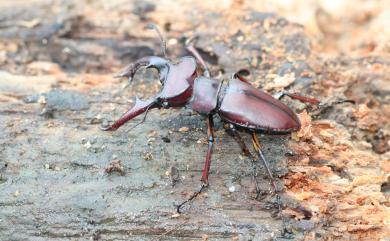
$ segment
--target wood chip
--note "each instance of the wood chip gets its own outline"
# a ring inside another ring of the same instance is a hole
[[[189,130],[189,128],[185,126],[182,127],[178,129],[180,130],[177,131],[184,133],[184,132],[188,132]]]

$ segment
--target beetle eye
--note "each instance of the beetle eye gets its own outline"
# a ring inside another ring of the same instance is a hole
[[[246,77],[250,75],[250,71],[247,69],[241,69],[234,74],[236,75],[242,76]]]

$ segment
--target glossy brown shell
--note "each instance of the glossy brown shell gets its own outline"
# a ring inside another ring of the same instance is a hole
[[[169,64],[169,69],[167,75],[166,80],[164,80],[164,85],[159,96],[162,100],[172,103],[185,103],[191,95],[192,93],[186,94],[191,87],[192,83],[196,76],[196,63],[194,58],[190,57],[182,57],[179,63],[175,64]]]
[[[205,115],[209,114],[215,111],[217,104],[217,99],[220,81],[201,76],[195,79],[192,97],[189,103],[189,107],[200,114]]]
[[[287,133],[299,130],[300,126],[299,120],[295,113],[290,108],[280,101],[248,84],[237,79],[231,79],[226,87],[224,96],[222,100],[220,108],[218,112],[221,118],[226,121],[242,127],[258,130],[271,133]]]

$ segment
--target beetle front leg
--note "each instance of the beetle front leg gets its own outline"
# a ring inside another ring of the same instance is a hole
[[[210,73],[208,68],[205,62],[196,48],[192,45],[192,40],[193,42],[194,38],[191,38],[186,41],[186,49],[193,55],[203,68],[204,71],[203,74],[206,77],[210,77]]]
[[[215,132],[214,128],[214,124],[212,115],[208,115],[207,118],[207,128],[208,144],[208,148],[206,156],[205,166],[203,172],[201,180],[202,182],[201,188],[196,192],[189,198],[187,200],[176,206],[178,214],[179,213],[181,213],[180,208],[181,210],[181,207],[195,198],[206,188],[208,187],[208,177],[210,168],[212,152],[214,139],[214,132]]]
[[[245,155],[249,157],[251,160],[253,172],[253,178],[255,183],[256,193],[256,198],[254,199],[258,199],[262,192],[259,186],[259,183],[257,179],[257,175],[258,175],[256,166],[256,162],[257,160],[255,158],[249,150],[243,139],[233,124],[225,124],[224,127],[228,134],[232,136],[237,142],[240,146]]]

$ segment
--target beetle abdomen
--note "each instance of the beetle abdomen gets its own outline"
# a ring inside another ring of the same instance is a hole
[[[300,128],[300,124],[299,120],[295,114],[290,108],[280,101],[248,84],[236,79],[231,79],[227,87],[219,110],[219,114],[222,119],[242,127],[274,133],[286,133],[295,131]]]
[[[212,113],[215,109],[217,105],[217,98],[219,87],[220,81],[204,77],[199,77],[194,80],[193,94],[191,99],[189,103],[189,107],[200,114],[206,115]]]

